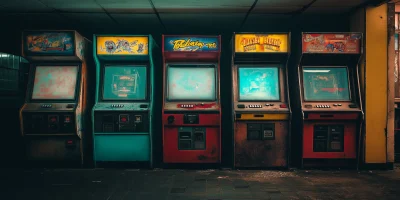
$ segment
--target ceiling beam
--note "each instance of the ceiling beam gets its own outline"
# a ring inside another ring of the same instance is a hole
[[[258,0],[255,0],[252,5],[246,13],[245,17],[244,18],[238,29],[240,32],[241,30],[242,29],[244,25],[247,20],[248,17],[257,4],[258,2]]]
[[[167,33],[167,29],[161,18],[159,13],[156,8],[152,0],[148,0],[154,12],[154,13],[156,16],[158,20],[162,26],[165,32],[166,33]]]

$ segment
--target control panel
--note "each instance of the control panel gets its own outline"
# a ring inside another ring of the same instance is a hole
[[[193,104],[181,104],[180,107],[183,108],[194,108],[195,105]]]
[[[330,105],[316,105],[313,107],[318,108],[330,108]]]
[[[307,103],[309,102],[305,103],[303,107],[304,107],[305,110],[312,109],[321,109],[328,110],[326,109],[335,110],[350,110],[359,109],[359,106],[353,103],[346,102],[340,103],[327,103],[323,104],[317,103]]]
[[[178,149],[181,150],[202,150],[206,149],[206,128],[204,127],[179,127],[178,132],[178,137],[179,141],[178,142]]]
[[[41,108],[52,108],[52,104],[43,104],[42,103]]]
[[[100,102],[102,103],[98,103],[94,106],[94,110],[97,111],[108,111],[112,110],[119,111],[128,111],[128,112],[133,110],[134,111],[147,111],[149,108],[149,103],[145,102],[139,103],[108,103]]]
[[[218,110],[220,106],[215,102],[193,102],[189,103],[185,102],[166,102],[164,106],[164,110],[205,110]]]
[[[123,108],[124,106],[124,104],[111,104],[111,107],[114,108]]]
[[[26,103],[23,110],[25,112],[35,112],[42,111],[47,112],[66,111],[73,111],[76,107],[77,104],[75,103]]]
[[[314,127],[313,144],[313,151],[316,152],[343,152],[344,150],[344,126],[342,125],[315,125]]]
[[[276,103],[246,103],[239,102],[235,103],[235,110],[239,111],[244,110],[265,110],[288,110],[288,105],[285,103],[280,102]]]
[[[149,119],[148,112],[142,112],[138,111],[130,112],[124,111],[126,112],[115,112],[97,111],[94,116],[95,120],[94,128],[96,133],[112,133],[125,132],[125,133],[129,132],[133,133],[138,132],[149,132]]]
[[[24,129],[24,134],[28,135],[33,134],[72,134],[76,132],[75,127],[76,122],[75,121],[75,116],[73,112],[57,113],[48,112],[43,113],[43,112],[39,113],[30,112],[26,113],[23,113]]]
[[[176,127],[191,126],[204,126],[202,127],[209,126],[219,126],[220,124],[220,114],[216,112],[212,113],[200,113],[192,112],[190,113],[180,112],[178,113],[164,113],[163,116],[163,122],[164,126],[172,126]]]

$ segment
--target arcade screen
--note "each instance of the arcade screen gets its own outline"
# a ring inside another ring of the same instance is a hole
[[[146,98],[147,77],[146,70],[147,70],[146,66],[106,66],[104,72],[103,96],[103,100],[145,100]]]
[[[179,66],[169,66],[167,72],[168,77],[167,80],[168,97],[167,99],[172,101],[177,100],[197,100],[212,101],[216,99],[216,75],[215,66],[208,66],[210,67],[202,66],[188,66],[183,65]]]
[[[239,101],[275,101],[280,100],[279,75],[279,67],[238,67],[238,78],[239,82],[238,86],[239,94]]]
[[[73,100],[75,97],[77,80],[78,72],[78,66],[36,66],[34,81],[32,95],[32,100]]]
[[[347,67],[303,67],[303,77],[304,97],[305,101],[320,101],[324,100],[339,101],[350,101],[350,96],[348,74]]]

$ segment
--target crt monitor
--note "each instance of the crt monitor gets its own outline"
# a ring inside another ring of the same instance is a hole
[[[279,67],[265,67],[243,66],[238,66],[238,85],[239,101],[280,101],[279,73]]]
[[[147,84],[147,66],[116,66],[110,65],[104,67],[103,84],[103,100],[146,100]]]
[[[167,100],[172,101],[216,101],[216,69],[214,65],[170,65],[167,69]]]
[[[75,98],[77,81],[78,77],[78,66],[36,66],[35,71],[33,87],[31,99],[34,100],[74,100]]]
[[[303,81],[304,101],[350,101],[350,92],[348,71],[348,67],[303,67]]]

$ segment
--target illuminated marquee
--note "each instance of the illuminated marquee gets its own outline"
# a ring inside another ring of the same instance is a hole
[[[324,34],[320,33],[303,33],[302,40],[302,49],[303,53],[330,53],[353,54],[357,54],[361,52],[361,39],[362,35],[359,33],[328,33]]]
[[[52,56],[70,56],[74,55],[75,45],[75,33],[72,31],[26,31],[23,36],[24,44],[23,51],[24,49],[24,55],[31,55]]]
[[[248,52],[261,53],[265,52],[266,53],[271,53],[276,52],[281,53],[288,52],[288,34],[235,34],[235,52],[240,53]]]
[[[96,43],[97,49],[97,54],[100,55],[146,55],[148,54],[148,50],[149,40],[147,36],[130,36],[132,37],[126,36],[98,36],[97,39]]]
[[[164,51],[173,51],[194,52],[207,52],[218,51],[219,49],[219,41],[218,37],[195,37],[173,36],[165,36],[164,41]]]

